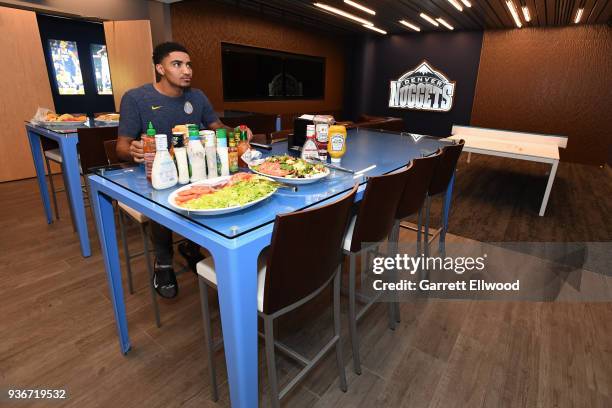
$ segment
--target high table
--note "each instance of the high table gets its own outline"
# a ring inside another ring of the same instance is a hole
[[[84,257],[89,257],[91,252],[80,176],[81,172],[77,148],[78,140],[78,133],[76,127],[72,128],[36,125],[32,123],[26,123],[26,130],[31,150],[46,219],[48,224],[52,223],[52,212],[45,177],[44,159],[40,139],[42,137],[53,140],[58,143],[62,159],[62,168],[67,184],[65,188],[72,211],[77,232],[80,240],[81,252]]]
[[[231,402],[234,407],[256,407],[258,403],[257,356],[257,258],[262,250],[270,244],[275,215],[320,205],[348,191],[356,182],[361,184],[356,200],[361,200],[368,176],[387,174],[405,166],[411,159],[431,154],[441,146],[449,143],[430,138],[413,139],[409,135],[365,129],[352,129],[348,131],[347,152],[342,161],[342,167],[357,171],[376,166],[359,175],[333,169],[328,177],[316,183],[300,186],[297,192],[281,188],[270,198],[252,207],[230,214],[215,216],[199,216],[177,210],[168,204],[168,197],[178,186],[164,190],[154,190],[146,179],[142,166],[100,169],[89,177],[90,193],[99,235],[114,311],[121,353],[127,353],[131,347],[128,332],[112,201],[116,200],[124,203],[156,222],[165,226],[208,250],[212,255],[217,273],[220,310]],[[268,154],[287,154],[287,143],[276,143]],[[447,220],[452,188],[447,188],[445,215]],[[323,225],[320,233],[325,233]]]

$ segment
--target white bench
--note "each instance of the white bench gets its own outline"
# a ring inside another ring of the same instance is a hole
[[[519,132],[454,125],[452,129],[452,135],[447,139],[454,140],[465,140],[464,152],[468,152],[468,164],[473,153],[540,162],[551,164],[551,169],[539,213],[540,217],[544,215],[558,166],[559,158],[559,148],[567,148],[567,137]]]

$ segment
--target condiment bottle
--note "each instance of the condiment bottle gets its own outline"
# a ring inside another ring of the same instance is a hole
[[[307,125],[306,134],[306,140],[302,148],[301,154],[301,158],[306,160],[310,159],[314,159],[318,160],[319,158],[318,150],[315,141],[315,125]]]
[[[242,125],[240,127],[240,140],[237,147],[238,157],[238,163],[239,167],[247,167],[247,165],[242,158],[242,156],[246,151],[250,149],[250,146],[247,139],[247,135],[246,126]]]
[[[228,158],[229,170],[230,173],[234,173],[238,172],[239,169],[238,164],[238,154],[235,137],[231,137],[233,138],[229,138]]]
[[[229,165],[227,137],[227,132],[225,128],[221,128],[216,130],[217,145],[217,174],[220,176],[225,176],[229,175]]]
[[[319,158],[323,161],[327,161],[328,151],[327,153],[328,137],[329,125],[326,123],[322,124],[316,124],[316,131],[315,140],[318,150]]]
[[[207,170],[208,178],[214,178],[218,177],[217,164],[216,141],[216,136],[214,131],[210,130],[204,130],[205,146],[206,161],[207,165]]]
[[[195,182],[201,180],[206,179],[206,166],[205,151],[199,139],[199,130],[193,127],[189,129],[189,143],[187,148],[187,152],[191,166],[191,182]]]
[[[346,151],[346,140],[347,134],[345,126],[338,125],[330,126],[329,131],[328,152],[330,156],[333,163],[339,163],[342,157]]]
[[[177,169],[168,151],[168,144],[167,135],[163,134],[155,135],[156,147],[155,157],[153,162],[151,178],[153,188],[159,190],[168,188],[176,185],[178,181]]]
[[[142,136],[141,140],[142,140],[144,156],[144,163],[146,175],[148,180],[151,181],[151,176],[153,161],[155,157],[156,150],[155,143],[155,139],[156,131],[153,126],[151,122],[149,122],[146,134]]]
[[[176,164],[178,168],[178,184],[185,184],[189,182],[190,178],[188,162],[187,157],[187,150],[184,143],[183,133],[179,132],[173,132],[173,142],[175,157]]]

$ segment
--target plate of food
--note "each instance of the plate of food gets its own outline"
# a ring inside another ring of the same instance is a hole
[[[169,204],[175,209],[201,215],[218,215],[230,213],[250,207],[272,196],[280,186],[270,178],[249,173],[241,172],[233,175],[199,181],[182,187],[171,193],[168,199]]]
[[[290,184],[308,184],[313,183],[326,177],[330,174],[330,170],[322,164],[316,163],[311,163],[304,160],[287,155],[282,155],[278,156],[272,156],[268,157],[258,164],[249,166],[250,169],[257,174],[271,178],[274,180]]]
[[[98,123],[105,125],[117,125],[119,124],[120,114],[118,113],[110,113],[106,114],[102,114],[95,117],[95,122]]]
[[[76,126],[83,125],[88,119],[86,115],[82,114],[60,114],[48,112],[45,117],[40,123],[44,125],[53,126]]]

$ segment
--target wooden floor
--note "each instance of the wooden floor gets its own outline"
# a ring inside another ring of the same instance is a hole
[[[179,276],[180,295],[172,301],[160,301],[163,327],[155,328],[143,261],[135,261],[135,295],[125,294],[133,350],[126,356],[120,355],[99,244],[91,229],[93,255],[85,260],[80,255],[77,236],[73,232],[64,197],[60,192],[61,221],[46,225],[34,180],[0,184],[0,282],[0,388],[66,388],[69,398],[64,403],[12,404],[0,396],[1,406],[150,407],[217,407],[230,406],[222,352],[214,356],[221,367],[221,400],[211,403],[196,278],[190,273]],[[612,407],[612,303],[564,303],[447,301],[428,300],[401,304],[402,322],[394,332],[387,328],[386,305],[377,305],[360,324],[363,373],[359,377],[353,373],[349,343],[344,341],[349,389],[345,394],[338,389],[333,354],[287,397],[284,407]],[[546,219],[537,217],[540,182],[522,184],[533,176],[508,176],[499,186],[475,156],[469,170],[480,177],[468,183],[467,177],[460,176],[451,226],[452,232],[472,238],[531,240],[541,232],[546,239],[576,237],[592,240],[611,240],[610,201],[610,171],[561,164]],[[331,332],[331,313],[325,306],[327,294],[320,296],[317,305],[300,310],[279,324],[279,337],[309,356]],[[260,397],[266,407],[266,370],[260,346]],[[299,367],[279,356],[279,372],[284,381]],[[525,202],[497,195],[506,190],[523,191],[534,196]],[[137,228],[129,229],[134,248],[140,245]],[[515,171],[494,167],[494,173]],[[608,225],[597,224],[605,214]],[[465,192],[466,185],[473,186],[473,192]],[[219,325],[215,307],[215,325]]]

